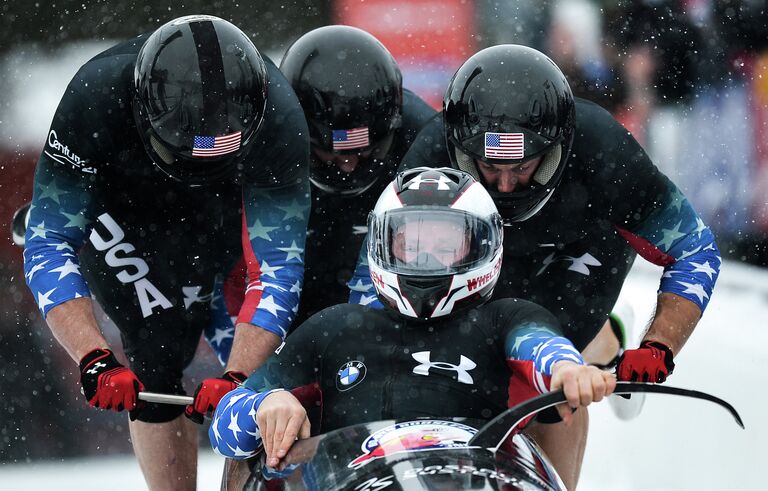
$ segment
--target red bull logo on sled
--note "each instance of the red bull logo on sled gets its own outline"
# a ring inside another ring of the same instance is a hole
[[[456,422],[436,420],[422,420],[398,423],[384,428],[369,436],[360,447],[364,454],[347,464],[349,468],[359,467],[375,459],[402,452],[410,452],[449,448],[466,447],[468,442],[477,431],[475,428]]]

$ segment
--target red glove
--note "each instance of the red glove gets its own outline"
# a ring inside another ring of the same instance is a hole
[[[675,365],[673,361],[673,353],[667,345],[657,341],[646,340],[642,342],[638,349],[626,350],[618,361],[616,372],[618,380],[622,381],[662,383],[673,371]]]
[[[95,349],[84,356],[80,362],[82,392],[92,407],[116,411],[129,410],[132,421],[135,417],[135,410],[145,404],[138,400],[138,393],[144,390],[144,386],[133,371],[118,362],[111,350],[107,349]]]
[[[227,393],[241,385],[246,380],[247,375],[241,372],[235,371],[228,371],[219,378],[209,378],[202,381],[195,391],[193,404],[186,406],[185,415],[195,423],[202,424],[205,416],[212,414],[221,398]]]

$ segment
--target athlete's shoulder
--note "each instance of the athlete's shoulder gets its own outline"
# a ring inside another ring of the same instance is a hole
[[[419,130],[438,112],[428,104],[420,97],[411,91],[403,88],[403,128]]]
[[[148,34],[144,34],[111,47],[97,54],[80,67],[70,84],[70,89],[78,90],[87,95],[94,98],[94,102],[101,102],[105,99],[112,100],[130,94],[137,55],[146,40]]]
[[[49,131],[41,159],[49,159],[51,164],[70,172],[90,178],[94,175],[103,176],[113,170],[145,166],[148,160],[142,149],[134,123],[131,103],[133,95],[133,74],[137,54],[145,39],[141,36],[112,47],[98,54],[81,66],[71,80],[60,101]]]
[[[328,307],[316,313],[310,317],[294,330],[287,339],[299,340],[303,344],[315,344],[321,353],[331,347],[340,339],[348,340],[363,339],[373,335],[391,322],[386,312],[356,304],[344,303]]]
[[[426,123],[416,137],[410,148],[403,159],[400,169],[401,170],[424,166],[433,167],[437,167],[450,166],[450,160],[446,144],[443,119],[440,113],[435,113]]]
[[[333,323],[335,328],[339,329],[352,326],[358,326],[364,320],[370,320],[381,316],[381,311],[357,304],[347,303],[342,303],[325,308],[309,318],[306,322],[322,323],[324,324]]]
[[[545,310],[543,307],[531,301],[520,298],[509,297],[511,298],[505,298],[494,300],[485,304],[482,308],[490,312],[501,312],[516,313],[530,311]]]
[[[284,187],[308,182],[309,140],[307,123],[297,97],[291,86],[277,67],[268,57],[263,56],[267,70],[268,88],[263,121],[257,134],[243,173],[246,184],[262,187]]]
[[[558,323],[553,314],[539,304],[519,298],[503,298],[485,304],[480,309],[490,325],[494,325],[503,329],[510,329],[532,323],[538,324],[544,327],[559,329]]]
[[[593,102],[582,99],[576,97],[574,140],[573,147],[576,154],[588,153],[594,155],[609,152],[619,151],[630,142],[637,146],[629,131],[625,128],[604,108]]]

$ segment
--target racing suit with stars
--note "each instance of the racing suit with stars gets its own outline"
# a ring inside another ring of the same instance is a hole
[[[287,340],[284,348],[251,376],[242,387],[230,392],[221,400],[209,430],[212,446],[219,454],[234,458],[248,458],[260,449],[260,438],[255,415],[262,400],[273,390],[292,390],[313,417],[311,433],[316,434],[359,423],[396,418],[443,417],[460,416],[488,420],[511,406],[548,390],[552,367],[558,361],[566,360],[583,364],[582,358],[570,342],[561,336],[557,320],[543,308],[524,300],[504,299],[426,323],[405,319],[388,309],[378,310],[351,304],[342,304],[323,310],[302,324]]]
[[[121,332],[125,351],[132,368],[149,391],[180,393],[182,370],[191,362],[202,330],[212,322],[215,286],[244,254],[248,268],[247,289],[238,320],[284,337],[297,309],[303,274],[303,257],[309,202],[308,160],[309,146],[307,126],[296,96],[275,65],[266,58],[269,83],[264,121],[237,181],[193,187],[172,180],[154,165],[140,141],[132,110],[134,64],[146,34],[101,53],[82,66],[69,85],[59,105],[36,170],[32,205],[24,252],[26,280],[44,316],[55,306],[79,297],[94,297]],[[172,420],[182,409],[149,404],[139,417],[158,422]]]
[[[636,254],[665,268],[658,292],[672,293],[691,301],[703,312],[710,298],[719,272],[721,258],[713,235],[675,185],[655,167],[640,145],[609,113],[597,105],[577,98],[574,143],[562,180],[548,201],[539,212],[525,221],[506,224],[502,270],[492,298],[519,297],[538,303],[557,316],[565,334],[580,351],[591,341],[606,321]],[[435,118],[420,134],[403,161],[402,168],[426,166],[441,167],[450,162],[442,118]],[[382,308],[374,293],[365,259],[362,253],[351,284],[350,302]]]

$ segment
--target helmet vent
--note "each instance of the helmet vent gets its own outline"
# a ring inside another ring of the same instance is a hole
[[[454,152],[456,160],[457,165],[459,169],[471,175],[474,179],[480,181],[477,169],[473,159],[468,155],[462,152],[458,147],[454,147]]]
[[[149,139],[151,144],[152,148],[158,156],[162,159],[164,163],[170,165],[174,163],[175,159],[172,153],[161,143],[153,136],[155,135],[150,135]]]
[[[556,172],[561,159],[562,145],[558,144],[553,147],[551,151],[547,152],[544,156],[542,163],[537,170],[533,179],[540,184],[546,185]]]

